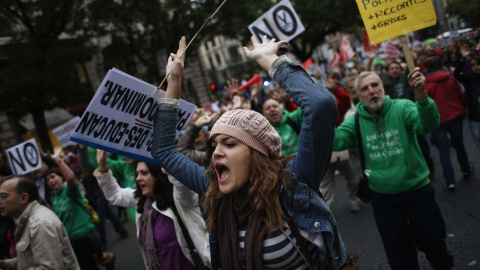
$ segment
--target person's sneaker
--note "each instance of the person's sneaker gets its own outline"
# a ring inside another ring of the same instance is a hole
[[[469,180],[473,179],[475,168],[474,166],[470,166],[470,171],[466,173],[463,173],[463,177],[465,180]]]
[[[351,202],[350,212],[355,213],[359,212],[360,210],[361,212],[361,206],[359,201],[353,201],[355,202]]]
[[[456,187],[457,186],[453,183],[450,184],[446,185],[445,184],[445,189],[450,190],[448,191],[454,192]]]
[[[114,253],[107,252],[103,252],[103,258],[102,258],[98,260],[97,261],[98,264],[104,266],[106,270],[114,270],[115,268],[115,261],[116,257]]]

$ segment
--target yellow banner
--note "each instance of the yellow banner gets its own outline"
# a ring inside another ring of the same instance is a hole
[[[369,37],[372,43],[378,43],[393,38],[421,29],[431,26],[436,24],[436,15],[431,0],[356,0],[363,21]]]

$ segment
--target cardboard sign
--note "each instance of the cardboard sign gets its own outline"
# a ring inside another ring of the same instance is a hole
[[[369,37],[372,43],[377,43],[424,28],[431,26],[436,24],[436,15],[431,0],[356,0],[363,21]]]
[[[154,119],[157,109],[157,100],[164,96],[165,92],[157,89],[154,85],[149,84],[116,69],[112,69],[107,74],[72,134],[69,140],[82,144],[87,145],[110,152],[155,164],[157,163],[150,154],[153,133]],[[196,106],[181,99],[176,129],[178,135],[195,110]]]
[[[283,0],[272,8],[251,24],[248,27],[253,36],[260,42],[265,34],[269,40],[274,38],[278,41],[283,40],[290,41],[304,31],[305,29],[294,9],[290,2],[287,0]]]
[[[70,141],[69,138],[73,131],[80,121],[80,116],[79,118],[78,116],[73,118],[61,125],[52,130],[54,134],[64,148],[68,146],[72,146],[77,145],[77,143]]]
[[[41,157],[35,140],[33,138],[29,140],[10,148],[6,150],[6,154],[8,158],[9,164],[13,174],[18,175],[23,175],[34,171],[40,168],[42,164]]]

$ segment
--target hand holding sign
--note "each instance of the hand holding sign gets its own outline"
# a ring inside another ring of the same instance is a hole
[[[416,100],[421,101],[426,100],[427,96],[425,89],[425,79],[424,75],[420,72],[420,68],[417,67],[412,70],[408,75],[409,83],[414,90]]]
[[[250,37],[253,45],[253,49],[251,51],[248,47],[243,47],[246,57],[257,62],[262,68],[268,72],[272,63],[279,57],[276,54],[279,48],[283,46],[288,46],[288,42],[284,41],[275,42],[275,39],[268,41],[265,35],[262,38],[262,43],[257,42],[254,36]]]

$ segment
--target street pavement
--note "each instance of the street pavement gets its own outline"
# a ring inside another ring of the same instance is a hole
[[[463,180],[461,171],[457,161],[455,151],[451,148],[452,163],[455,169],[455,174],[458,181],[456,191],[452,193],[443,189],[444,182],[437,149],[431,145],[431,153],[435,163],[435,178],[432,182],[436,192],[436,198],[445,220],[447,231],[447,246],[455,254],[455,269],[461,270],[480,269],[480,157],[467,126],[468,122],[464,121],[464,139],[470,163],[476,167],[474,180]],[[364,204],[361,212],[353,214],[349,212],[346,183],[342,176],[336,176],[335,200],[331,208],[338,224],[343,241],[348,250],[359,255],[359,265],[361,270],[385,270],[390,269],[374,219],[371,205]],[[422,269],[432,269],[422,253],[419,253],[419,262]],[[358,162],[354,162],[358,178],[360,175],[360,166]]]
[[[465,120],[464,125],[464,133],[465,143],[470,161],[477,169],[473,180],[463,180],[454,149],[451,147],[452,161],[458,181],[456,191],[452,193],[443,189],[444,182],[436,148],[431,145],[431,152],[434,159],[436,171],[435,179],[432,183],[436,192],[436,197],[446,223],[447,231],[447,246],[455,255],[455,269],[462,270],[480,270],[480,157],[469,131]],[[337,221],[343,241],[349,251],[359,255],[358,263],[361,270],[386,270],[390,269],[376,225],[374,221],[371,205],[365,203],[360,213],[350,213],[345,181],[342,176],[336,176],[335,199],[331,208]],[[109,240],[108,249],[116,254],[116,270],[144,269],[143,263],[135,235],[135,228],[129,221],[126,225],[131,237],[120,242],[110,223],[107,223]],[[419,262],[422,269],[432,269],[423,254],[419,254]],[[357,170],[357,177],[360,177],[359,164],[355,160],[354,165]]]

